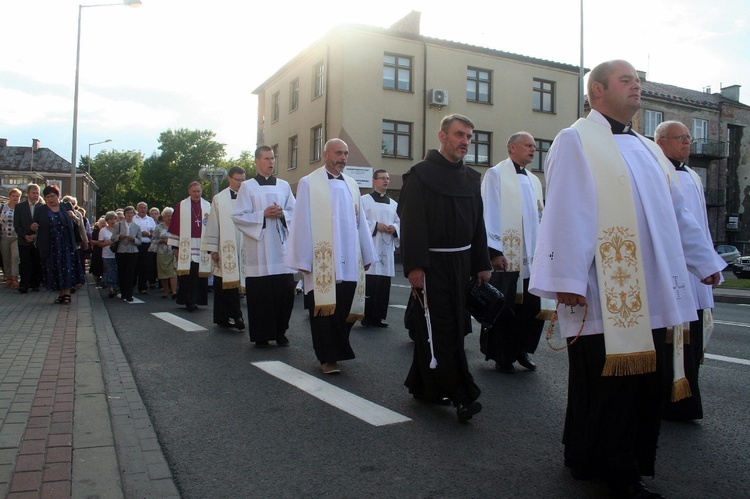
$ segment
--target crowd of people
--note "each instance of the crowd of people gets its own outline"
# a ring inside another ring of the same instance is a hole
[[[546,158],[546,194],[536,176],[526,171],[536,152],[534,136],[522,130],[507,139],[508,158],[481,175],[464,164],[475,126],[468,117],[452,113],[441,121],[438,147],[404,174],[399,204],[386,193],[391,178],[384,168],[373,171],[373,191],[365,196],[345,170],[350,149],[342,139],[330,139],[323,148],[324,165],[301,179],[295,196],[287,182],[274,176],[274,150],[264,145],[255,150],[256,175],[249,180],[240,166],[228,170],[229,186],[206,202],[199,182],[189,184],[187,198],[160,211],[143,202],[104,214],[91,231],[82,208],[52,185],[43,188],[30,183],[23,203],[19,189],[11,189],[8,202],[0,206],[0,242],[6,286],[24,293],[45,287],[58,293],[55,303],[65,304],[84,281],[84,261],[91,247],[90,271],[112,299],[119,294],[125,302],[156,288],[191,312],[208,303],[209,278],[214,292],[213,321],[220,327],[247,330],[255,347],[285,346],[297,280],[302,280],[315,354],[325,375],[341,373],[339,362],[356,358],[349,339],[353,324],[385,329],[395,249],[400,246],[404,273],[413,290],[404,320],[414,341],[413,360],[404,384],[416,400],[455,407],[458,421],[466,422],[481,411],[480,391],[469,370],[463,343],[473,324],[465,307],[468,283],[489,283],[501,290],[507,302],[497,321],[482,328],[480,349],[502,374],[538,368],[532,359],[545,323],[555,309],[565,309],[558,319],[569,357],[568,404],[564,428],[565,462],[576,479],[608,479],[617,497],[662,497],[646,488],[640,476],[653,475],[660,420],[702,418],[698,371],[703,351],[703,327],[713,307],[711,288],[719,284],[724,263],[712,248],[700,178],[686,164],[691,136],[685,125],[671,120],[657,128],[654,142],[632,131],[632,118],[640,106],[640,83],[635,69],[625,61],[608,61],[592,69],[586,89],[592,112],[558,134]],[[240,305],[246,298],[247,326]]]

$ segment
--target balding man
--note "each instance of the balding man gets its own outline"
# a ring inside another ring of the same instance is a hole
[[[347,144],[339,139],[331,139],[325,145],[323,153],[325,165],[300,180],[297,189],[297,198],[291,221],[286,266],[304,273],[304,288],[309,297],[308,306],[314,350],[325,374],[336,374],[341,372],[337,362],[356,357],[348,341],[353,322],[364,319],[365,285],[365,271],[376,259],[372,239],[356,181],[344,173],[349,152]]]
[[[529,132],[519,132],[512,135],[506,144],[509,157],[487,171],[481,185],[484,208],[484,221],[487,232],[490,259],[494,270],[493,283],[505,293],[506,302],[514,314],[508,314],[506,320],[499,321],[488,331],[483,331],[483,350],[488,359],[496,360],[496,369],[504,373],[514,373],[516,369],[512,363],[516,361],[527,370],[534,371],[537,365],[528,356],[536,351],[545,321],[536,318],[541,308],[540,297],[528,293],[530,273],[543,206],[543,195],[541,183],[535,175],[527,171],[526,166],[532,163],[536,149],[534,137]]]
[[[564,434],[565,460],[575,478],[608,480],[616,497],[662,497],[648,490],[640,479],[642,475],[654,476],[657,444],[660,426],[663,390],[671,390],[674,398],[689,396],[689,387],[682,371],[675,365],[672,387],[665,383],[664,345],[667,327],[674,327],[679,335],[682,323],[697,319],[689,282],[688,267],[707,285],[717,285],[724,264],[707,241],[695,219],[686,211],[684,198],[675,184],[674,169],[656,144],[632,131],[632,118],[641,106],[641,86],[637,71],[627,61],[617,60],[598,64],[589,75],[587,94],[592,109],[588,116],[558,133],[546,159],[547,184],[545,214],[540,227],[529,292],[559,301],[558,315],[562,336],[567,339],[569,360],[568,401]]]
[[[713,294],[711,288],[700,283],[698,278],[690,273],[690,283],[698,319],[690,322],[689,335],[685,335],[684,352],[685,374],[690,386],[692,396],[672,403],[668,396],[663,417],[670,420],[679,420],[702,419],[703,413],[698,378],[698,373],[703,353],[703,326],[704,312],[709,315],[714,305]],[[691,134],[685,125],[677,121],[665,121],[656,128],[654,139],[674,167],[678,180],[677,184],[685,198],[686,206],[699,224],[707,241],[712,244],[702,183],[698,174],[685,164],[690,154]],[[668,346],[667,353],[673,349]],[[668,354],[667,361],[671,360]]]

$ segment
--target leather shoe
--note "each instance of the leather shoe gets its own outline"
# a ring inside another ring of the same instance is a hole
[[[388,323],[386,323],[381,320],[372,323],[371,326],[376,327],[382,328],[386,328],[389,327]]]
[[[239,319],[235,319],[234,323],[234,327],[238,330],[244,330],[245,328],[245,324],[242,318],[237,318]]]
[[[523,351],[519,356],[517,360],[518,364],[527,369],[528,370],[533,371],[537,369],[537,365],[532,361],[527,353]]]
[[[517,372],[515,367],[514,367],[512,363],[504,364],[502,364],[496,363],[495,368],[498,371],[507,374],[514,374]]]
[[[330,375],[338,374],[340,373],[340,369],[338,367],[336,362],[326,362],[322,364],[322,370],[324,374],[332,374]]]
[[[190,304],[186,305],[186,311],[192,312],[198,309],[198,306],[194,304]]]
[[[365,328],[368,328],[372,326],[372,324],[364,320],[360,321],[361,326]]]
[[[28,290],[25,288],[19,288],[17,293],[24,294],[28,293]]]
[[[482,406],[478,401],[474,401],[467,404],[459,404],[456,409],[457,415],[459,422],[465,422],[471,419],[476,414],[480,412],[482,408]]]
[[[231,328],[234,326],[227,320],[223,320],[216,322],[216,324],[221,327],[227,328]]]
[[[261,340],[263,341],[256,341],[255,343],[255,347],[258,348],[264,348],[269,346],[269,342],[265,340]]]
[[[614,497],[618,499],[663,499],[666,497],[650,490],[646,486],[641,480],[628,483],[618,482],[610,482],[610,488]]]
[[[429,397],[419,394],[413,394],[414,399],[428,403],[434,404],[436,405],[447,406],[451,404],[451,400],[447,397],[438,396],[434,397]]]
[[[284,335],[283,335],[277,339],[276,342],[277,346],[288,346],[289,344],[289,339]]]

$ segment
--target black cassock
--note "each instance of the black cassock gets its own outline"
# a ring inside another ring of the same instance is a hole
[[[469,371],[464,346],[464,337],[471,323],[465,305],[467,287],[471,277],[490,269],[480,190],[480,174],[465,166],[463,162],[451,163],[435,150],[430,150],[423,161],[413,166],[405,175],[399,203],[399,214],[401,221],[401,245],[404,273],[407,277],[412,269],[421,268],[425,271],[427,295],[431,320],[434,352],[437,363],[436,369],[430,369],[431,354],[426,321],[420,310],[415,319],[415,346],[412,366],[405,382],[411,394],[428,398],[449,397],[455,405],[470,403],[478,398],[480,391]]]

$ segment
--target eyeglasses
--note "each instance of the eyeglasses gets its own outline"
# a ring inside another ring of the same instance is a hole
[[[388,177],[377,177],[376,180],[383,180],[388,181],[391,179]]]
[[[672,137],[667,137],[667,138],[676,140],[680,142],[684,142],[686,140],[690,142],[691,140],[692,142],[692,136],[689,134],[682,134],[684,135],[680,135]]]
[[[244,178],[240,178],[228,177],[232,180],[239,182],[244,182],[245,179]]]

